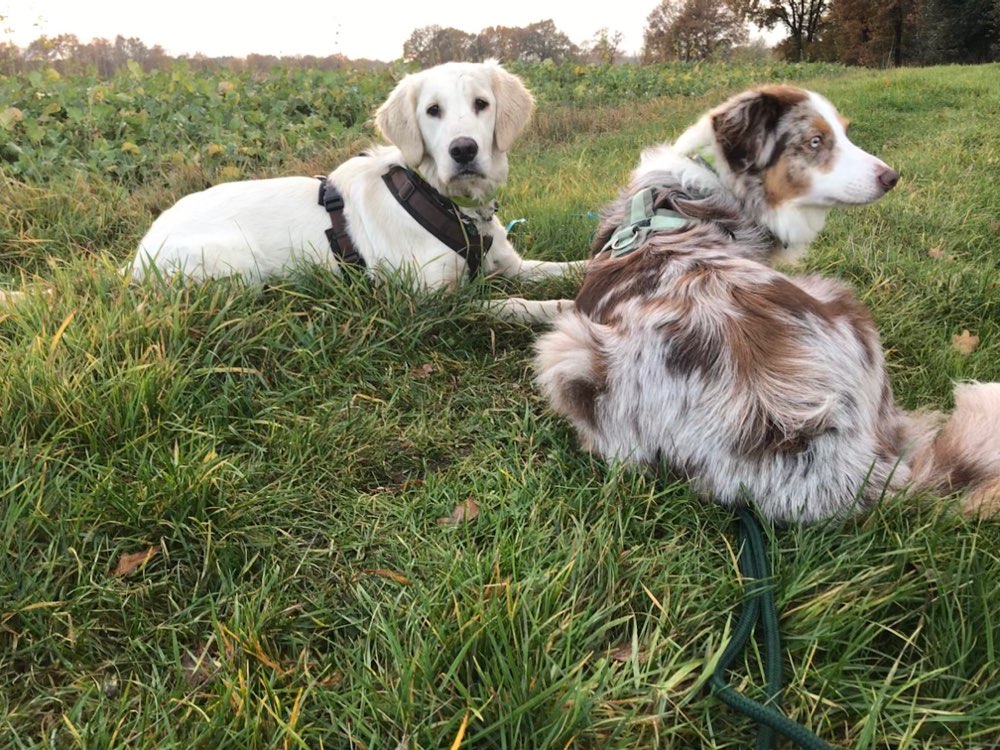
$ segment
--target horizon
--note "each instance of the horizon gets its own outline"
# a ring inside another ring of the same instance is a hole
[[[548,5],[527,0],[510,0],[502,10],[452,2],[439,3],[434,9],[417,9],[398,0],[383,0],[379,14],[367,7],[335,7],[312,0],[300,0],[285,7],[281,16],[268,18],[248,15],[246,6],[227,0],[209,5],[188,0],[176,0],[165,13],[150,12],[119,0],[101,3],[100,12],[94,13],[64,0],[24,0],[12,9],[11,2],[0,4],[4,40],[23,48],[41,37],[51,38],[70,33],[86,44],[95,39],[136,38],[149,48],[161,47],[168,56],[244,57],[255,54],[291,57],[343,55],[347,58],[391,62],[402,58],[404,43],[416,29],[434,25],[456,28],[473,35],[491,26],[522,27],[548,19],[577,46],[584,46],[603,28],[623,33],[622,55],[638,55],[642,46],[642,33],[647,15],[659,4],[656,0],[623,0],[612,9],[582,15],[568,11],[563,3]]]

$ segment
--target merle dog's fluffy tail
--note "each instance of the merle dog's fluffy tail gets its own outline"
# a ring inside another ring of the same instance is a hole
[[[1000,510],[1000,383],[964,383],[955,388],[955,408],[934,436],[923,443],[908,462],[911,468],[910,484],[914,489],[931,491],[939,494],[962,493],[962,509],[969,513],[990,514]]]

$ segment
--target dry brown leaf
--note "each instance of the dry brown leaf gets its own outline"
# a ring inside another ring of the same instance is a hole
[[[442,517],[437,519],[438,525],[453,525],[474,520],[479,514],[479,509],[477,504],[474,499],[470,496],[462,503],[456,506],[449,517]]]
[[[964,329],[961,334],[957,334],[953,335],[953,348],[959,353],[965,355],[971,354],[978,346],[980,340],[978,336],[970,334],[969,329]]]
[[[429,363],[425,363],[411,370],[411,376],[418,379],[424,379],[430,376],[434,372],[435,368],[433,364]]]
[[[251,653],[258,661],[271,669],[280,675],[284,674],[288,671],[279,662],[269,656],[264,650],[259,640],[255,637],[251,636],[252,640],[244,641],[244,649],[246,653]]]
[[[620,662],[627,662],[634,658],[640,663],[645,661],[647,655],[645,650],[641,649],[637,652],[633,650],[633,644],[627,643],[616,648],[608,655],[612,660]]]
[[[483,599],[488,600],[498,596],[506,596],[510,587],[510,577],[500,581],[501,582],[485,584],[483,588]]]
[[[344,677],[342,673],[335,671],[317,680],[318,685],[325,688],[331,688],[339,686],[343,683]]]
[[[11,129],[15,123],[23,122],[24,116],[22,110],[15,107],[8,107],[0,112],[0,127],[7,129]]]
[[[362,569],[362,572],[368,574],[390,579],[402,585],[412,585],[412,581],[400,573],[390,570],[381,568],[375,569],[365,568],[367,569]]]
[[[131,574],[141,567],[158,554],[160,550],[159,546],[152,546],[145,550],[133,553],[124,554],[119,558],[117,566],[112,574],[116,577],[123,577]]]
[[[372,494],[378,493],[394,495],[399,493],[408,491],[423,486],[425,480],[417,478],[400,478],[395,478],[398,483],[391,485],[380,485],[375,487],[371,490]]]
[[[942,246],[939,245],[929,250],[927,255],[931,258],[948,262],[951,262],[955,260],[955,256],[945,252]]]

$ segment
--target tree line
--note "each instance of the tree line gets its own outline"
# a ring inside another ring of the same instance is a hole
[[[41,67],[54,69],[62,73],[81,73],[91,71],[102,77],[108,77],[129,65],[135,65],[147,71],[170,68],[176,61],[184,61],[193,69],[224,69],[240,71],[265,72],[276,66],[295,69],[340,69],[348,67],[356,69],[382,67],[387,64],[371,60],[351,60],[340,54],[325,56],[280,56],[253,54],[242,57],[210,57],[202,54],[171,56],[159,45],[149,47],[138,38],[118,36],[113,40],[98,38],[83,42],[70,33],[52,37],[42,36],[23,48],[9,43],[0,42],[0,74],[13,75]]]
[[[772,52],[785,60],[834,62],[875,67],[953,63],[981,63],[1000,59],[1000,0],[661,0],[646,17],[640,61],[645,63],[676,61],[726,60],[760,55],[761,42],[750,42],[750,27],[780,31],[784,36]],[[490,26],[476,34],[434,25],[416,29],[404,44],[403,59],[427,66],[450,60],[494,58],[505,60],[614,63],[622,58],[622,32],[601,29],[584,45],[576,46],[550,19],[523,27]]]
[[[844,64],[877,67],[955,63],[982,63],[1000,60],[1000,0],[726,0],[734,15],[769,29],[780,29],[786,36],[777,46],[776,52],[786,59],[840,62]],[[663,0],[685,4],[697,0]]]
[[[522,27],[492,26],[473,34],[458,29],[433,25],[416,29],[403,44],[403,60],[427,66],[454,60],[490,58],[531,62],[550,60],[554,62],[577,61],[614,62],[621,57],[622,33],[601,29],[584,48],[574,44],[567,35],[558,29],[553,20],[547,19]]]
[[[746,60],[772,55],[791,61],[821,61],[875,67],[953,63],[979,63],[1000,60],[1000,0],[659,0],[646,19],[638,63]],[[40,38],[23,48],[0,41],[0,74],[15,74],[41,66],[65,72],[95,71],[105,77],[130,64],[149,70],[167,67],[182,59],[194,67],[265,71],[275,66],[317,69],[372,68],[386,65],[374,60],[349,60],[342,55],[279,57],[265,55],[213,58],[198,54],[171,57],[158,45],[148,47],[137,38],[94,39],[86,43],[71,34]],[[581,46],[574,43],[549,19],[522,27],[490,26],[476,33],[434,25],[415,29],[403,45],[402,60],[426,67],[451,60],[550,61],[612,64],[624,60],[623,33],[603,27]],[[750,26],[778,31],[784,36],[771,51],[760,39],[750,41]]]

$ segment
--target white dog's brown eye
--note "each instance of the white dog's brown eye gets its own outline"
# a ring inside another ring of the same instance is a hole
[[[441,107],[437,104],[432,104],[425,110],[428,116],[436,118],[441,116]]]
[[[817,149],[823,144],[823,139],[821,135],[814,135],[810,141],[810,147],[813,149]]]
[[[478,113],[483,111],[488,108],[489,104],[487,101],[481,98],[476,98],[474,102],[475,111]]]

